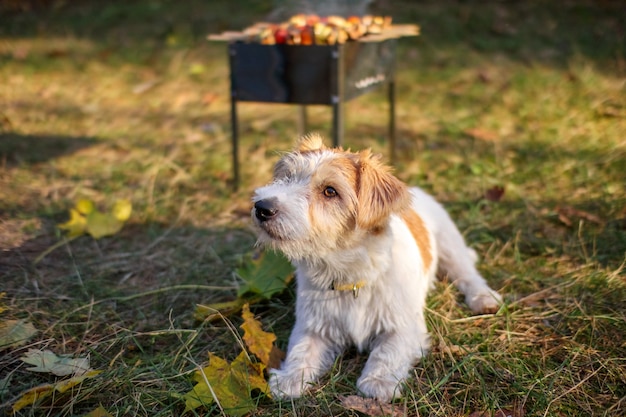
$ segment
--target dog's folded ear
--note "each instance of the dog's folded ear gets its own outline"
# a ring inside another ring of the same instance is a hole
[[[381,227],[391,214],[402,211],[410,205],[410,195],[406,185],[398,179],[391,173],[391,169],[380,161],[380,155],[373,155],[369,149],[358,153],[359,181],[357,193],[357,225],[363,229],[374,230]]]
[[[301,137],[297,143],[296,150],[300,152],[312,151],[321,150],[326,148],[323,142],[323,137],[316,133],[311,133]]]

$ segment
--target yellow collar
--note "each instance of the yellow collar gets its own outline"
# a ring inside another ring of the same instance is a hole
[[[353,293],[354,298],[358,298],[359,289],[365,286],[367,282],[363,281],[360,281],[355,283],[349,284],[344,284],[338,285],[334,283],[332,284],[331,289],[331,290],[338,291],[352,291]]]

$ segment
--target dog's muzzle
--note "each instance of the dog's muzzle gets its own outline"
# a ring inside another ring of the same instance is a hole
[[[259,222],[263,223],[273,218],[277,215],[279,211],[277,207],[277,201],[273,198],[257,201],[254,205],[255,212],[254,213]]]

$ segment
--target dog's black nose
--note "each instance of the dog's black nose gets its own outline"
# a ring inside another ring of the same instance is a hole
[[[255,216],[260,222],[264,222],[276,216],[278,212],[275,199],[267,199],[265,200],[261,200],[255,203],[254,207],[255,209]]]

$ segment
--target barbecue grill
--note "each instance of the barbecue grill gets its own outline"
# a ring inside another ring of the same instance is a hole
[[[392,162],[394,158],[395,142],[395,90],[394,73],[397,39],[404,36],[416,36],[420,29],[414,25],[390,25],[378,33],[370,34],[361,38],[331,45],[313,44],[265,44],[252,42],[250,32],[228,32],[209,36],[210,40],[228,42],[228,51],[230,74],[233,180],[235,189],[239,183],[239,164],[237,103],[244,102],[287,103],[300,105],[300,131],[306,131],[306,105],[327,105],[332,107],[332,135],[334,147],[342,145],[344,128],[343,104],[383,84],[388,85],[389,119],[388,131]]]

